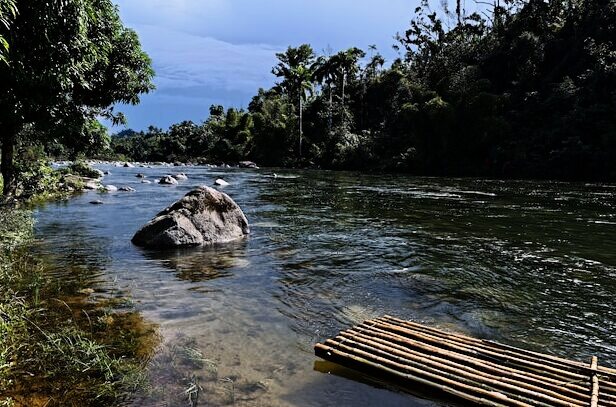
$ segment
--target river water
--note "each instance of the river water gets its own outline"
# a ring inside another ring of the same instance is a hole
[[[403,393],[313,357],[313,344],[365,319],[388,314],[479,337],[582,360],[598,355],[601,364],[616,367],[616,185],[430,178],[317,171],[214,169],[203,167],[164,168],[122,168],[98,166],[111,172],[103,183],[136,188],[137,192],[86,193],[66,202],[48,204],[36,211],[37,250],[50,259],[50,277],[95,289],[94,297],[126,297],[146,320],[157,325],[162,342],[149,367],[158,389],[148,397],[128,398],[127,405],[172,405],[190,392],[191,384],[200,386],[199,405],[310,406],[406,406],[443,405],[449,403]],[[253,233],[244,241],[212,248],[156,252],[134,247],[129,241],[136,230],[161,210],[198,185],[211,185],[220,176],[231,184],[223,189],[244,209]],[[151,180],[181,170],[190,177],[176,186],[144,184],[135,175],[141,171]],[[183,364],[162,356],[179,350],[197,355],[197,363]],[[165,378],[169,370],[183,370],[182,387]],[[89,204],[99,198],[104,205]]]

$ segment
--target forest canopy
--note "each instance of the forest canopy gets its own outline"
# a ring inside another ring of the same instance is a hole
[[[277,55],[279,62],[272,70],[278,85],[257,92],[246,111],[213,105],[205,123],[182,122],[165,131],[155,128],[113,139],[113,150],[136,160],[193,160],[199,158],[217,161],[252,159],[264,165],[403,171],[415,174],[576,179],[616,179],[616,2],[603,0],[527,1],[501,1],[467,16],[458,2],[450,7],[423,2],[416,10],[408,30],[397,35],[400,58],[387,62],[373,46],[366,50],[352,48],[329,55],[316,55],[309,44],[292,47]]]

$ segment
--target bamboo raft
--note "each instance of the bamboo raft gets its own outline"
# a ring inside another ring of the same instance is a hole
[[[315,346],[315,354],[324,359],[386,381],[411,391],[419,387],[480,405],[497,406],[616,406],[616,370],[600,366],[595,356],[589,364],[521,349],[491,341],[446,332],[416,323],[402,320],[389,316],[369,320]]]

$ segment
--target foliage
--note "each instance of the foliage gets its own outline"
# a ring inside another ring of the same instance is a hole
[[[88,178],[101,178],[101,172],[98,171],[92,168],[86,163],[83,161],[76,161],[69,165],[64,172],[75,175]]]
[[[386,62],[373,46],[368,52],[355,48],[317,57],[307,44],[277,54],[279,61],[272,71],[278,82],[272,89],[259,91],[250,104],[245,122],[252,124],[237,128],[235,114],[225,116],[223,108],[215,105],[206,123],[185,128],[192,136],[172,130],[168,132],[157,131],[159,143],[146,133],[127,139],[114,139],[115,151],[142,160],[205,157],[213,161],[235,160],[242,155],[263,165],[310,165],[319,167],[405,171],[419,174],[465,176],[527,177],[616,180],[616,41],[616,3],[612,1],[579,1],[503,0],[491,9],[485,6],[477,13],[466,15],[459,1],[453,6],[439,2],[443,9],[436,12],[426,0],[417,9],[408,29],[397,35],[400,57],[385,67]],[[147,141],[148,150],[142,154],[137,150]],[[179,142],[171,154],[167,147]],[[300,153],[298,139],[305,146]]]
[[[0,26],[1,26],[8,30],[10,26],[12,19],[16,17],[17,11],[15,0],[0,0]],[[6,59],[9,49],[9,44],[4,35],[0,35],[0,63],[6,63]]]
[[[114,111],[113,105],[118,102],[135,104],[139,102],[139,94],[150,91],[153,87],[151,80],[153,74],[148,57],[141,49],[136,33],[122,25],[117,9],[111,0],[36,0],[19,4],[19,10],[8,28],[0,26],[0,34],[11,44],[6,64],[0,64],[0,124],[3,128],[2,141],[2,170],[6,195],[14,192],[13,150],[25,133],[34,134],[41,139],[49,140],[73,147],[93,144],[87,138],[94,134],[101,140],[100,129],[92,129],[95,117],[105,117],[120,123],[124,116]]]

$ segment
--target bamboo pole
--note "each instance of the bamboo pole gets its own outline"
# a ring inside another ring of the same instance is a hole
[[[512,373],[490,366],[484,366],[481,361],[471,360],[463,356],[449,352],[438,352],[439,357],[431,355],[393,344],[389,343],[378,338],[372,338],[363,334],[346,331],[339,334],[344,338],[355,339],[361,342],[375,347],[381,350],[390,351],[402,357],[421,358],[439,363],[477,375],[484,377],[488,380],[498,380],[530,391],[539,392],[543,392],[547,395],[558,399],[570,404],[582,406],[586,405],[587,396],[583,393],[576,393],[569,390],[566,395],[556,387],[537,380],[530,380],[523,375]],[[468,362],[472,367],[466,366],[459,363]],[[488,371],[488,373],[478,369],[483,369]]]
[[[590,370],[596,372],[592,376],[592,387],[591,400],[590,407],[597,407],[599,399],[599,384],[597,372],[598,358],[594,355],[591,359]]]
[[[504,348],[504,352],[508,355],[516,357],[521,357],[522,360],[527,360],[534,363],[547,363],[556,369],[578,375],[586,375],[591,376],[593,373],[588,366],[582,366],[578,364],[580,362],[571,361],[553,356],[524,350],[501,344],[494,342],[476,339],[457,334],[442,333],[434,328],[427,327],[411,322],[403,321],[386,315],[385,317],[376,319],[376,321],[382,321],[384,320],[391,321],[398,326],[407,327],[412,330],[417,326],[421,332],[434,332],[436,337],[445,338],[453,338],[452,341],[459,339],[469,344],[466,348],[471,349],[475,348],[469,343],[474,343],[478,345],[484,344],[497,345]],[[604,386],[616,393],[616,383],[609,380],[604,380]],[[604,369],[608,371],[613,370],[608,368],[602,369],[598,368],[605,377]],[[561,363],[562,361],[569,362],[569,364]],[[492,349],[499,349],[495,345]],[[616,379],[615,377],[609,377],[609,379]],[[365,321],[369,324],[373,321]],[[530,354],[525,356],[524,352]],[[507,350],[512,348],[514,351]],[[546,362],[545,358],[550,359]],[[484,346],[478,346],[484,349]],[[563,370],[558,366],[562,366]],[[538,354],[538,357],[533,356]],[[611,374],[607,373],[608,377]]]
[[[425,365],[432,371],[438,374],[446,372],[456,375],[461,378],[471,380],[497,388],[522,396],[525,400],[539,399],[552,405],[567,406],[585,406],[584,402],[578,400],[570,399],[559,394],[541,388],[536,386],[528,385],[522,382],[509,380],[503,377],[494,376],[479,372],[473,369],[445,361],[439,358],[432,358],[381,346],[374,342],[356,337],[352,339],[338,336],[336,340],[340,337],[343,342],[352,344],[356,347],[362,348],[373,353],[378,353],[390,359],[395,358],[400,363],[416,363]]]
[[[530,404],[511,399],[502,393],[488,390],[456,381],[449,378],[436,375],[408,366],[404,366],[377,356],[350,348],[348,348],[356,354],[348,353],[341,349],[336,349],[326,345],[318,344],[316,346],[331,354],[343,354],[346,358],[364,363],[367,362],[372,366],[376,364],[400,374],[401,373],[405,376],[413,376],[416,381],[423,384],[429,384],[438,388],[449,387],[458,390],[459,393],[465,394],[475,399],[479,399],[483,398],[496,403],[500,402],[507,406],[524,407],[530,407]],[[408,373],[403,373],[395,369],[402,369]]]
[[[524,360],[533,363],[538,363],[552,367],[559,370],[582,376],[588,374],[588,366],[576,366],[560,362],[560,361],[544,357],[548,355],[539,354],[541,357],[533,355],[528,352],[494,342],[490,342],[468,337],[462,335],[442,333],[432,328],[427,328],[411,322],[399,320],[391,317],[377,318],[377,321],[381,321],[405,328],[410,330],[417,331],[428,335],[440,337],[455,342],[460,342],[460,344],[469,348],[480,349],[491,351],[497,350],[502,354],[520,360]]]
[[[449,340],[436,338],[432,336],[414,331],[406,328],[391,324],[374,320],[369,322],[369,326],[373,326],[382,327],[388,330],[401,334],[401,335],[414,337],[434,343],[440,343],[448,347],[467,354],[476,355],[499,360],[501,363],[505,363],[510,365],[521,366],[538,371],[544,374],[551,374],[557,377],[562,377],[569,380],[580,380],[587,379],[587,377],[579,374],[563,370],[536,362],[524,360],[517,357],[505,357],[501,354],[491,350],[471,348]]]
[[[563,393],[567,392],[571,396],[580,398],[580,393],[586,395],[581,398],[588,400],[587,396],[589,391],[590,381],[588,377],[578,380],[573,380],[559,376],[554,377],[546,376],[541,376],[541,373],[546,374],[539,369],[533,369],[530,371],[522,366],[517,366],[518,370],[502,365],[493,362],[492,365],[502,368],[507,368],[511,371],[516,371],[538,379],[548,381],[557,386]],[[389,331],[381,329],[377,325],[373,324],[369,321],[371,323],[368,327],[363,324],[352,329],[363,329],[368,331],[370,335],[375,335],[375,329],[377,334],[394,336],[401,340],[411,341],[406,344],[415,342],[415,345],[422,345],[420,341],[416,341],[403,335],[398,335]],[[616,397],[609,395],[606,396],[611,400],[605,405],[616,406]],[[434,352],[434,348],[439,346],[438,341],[433,346],[428,344],[426,350]],[[481,359],[481,355],[475,359],[486,364],[491,364],[489,360]],[[577,383],[586,383],[588,387],[579,386]],[[572,394],[569,390],[578,390]],[[466,353],[461,354],[468,357]],[[450,352],[448,349],[444,351]]]
[[[423,331],[432,333],[450,339],[454,338],[464,342],[475,344],[480,346],[482,345],[493,348],[498,348],[509,353],[510,352],[515,355],[524,355],[538,360],[547,361],[576,369],[579,374],[590,374],[589,366],[581,362],[567,359],[552,355],[544,354],[515,347],[493,341],[474,338],[459,334],[446,332],[427,326],[410,321],[403,320],[387,315],[377,319],[379,320],[384,319],[418,329]],[[616,369],[612,369],[598,366],[598,370],[605,375],[614,376],[610,378],[616,381]]]
[[[584,407],[587,403],[590,392],[590,407],[616,407],[616,370],[599,366],[597,358],[593,356],[590,366],[574,361],[517,348],[499,343],[446,332],[409,321],[404,321],[387,315],[380,318],[366,321],[315,347],[315,353],[323,358],[361,371],[370,370],[385,373],[407,384],[414,382],[438,389],[478,404],[493,406]]]
[[[495,363],[488,360],[473,357],[458,353],[433,345],[428,344],[398,335],[373,327],[364,328],[360,326],[351,329],[370,335],[381,338],[387,341],[392,341],[400,343],[404,346],[409,346],[425,352],[443,355],[446,357],[452,357],[463,358],[470,363],[475,363],[483,366],[486,368],[491,368],[506,372],[513,375],[520,375],[534,381],[539,384],[547,382],[547,384],[558,390],[569,394],[582,400],[587,400],[588,387],[580,386],[574,383],[564,382],[560,380],[542,376],[534,373],[516,369]]]
[[[379,364],[329,347],[320,343],[315,346],[315,354],[320,357],[339,363],[344,364],[348,362],[359,370],[362,370],[367,367],[373,370],[383,372],[404,382],[418,383],[427,387],[439,390],[456,396],[480,405],[485,405],[493,407],[506,407],[510,404],[503,404],[506,399],[495,397],[496,395],[492,393],[487,393],[487,398],[474,396],[471,392],[475,390],[452,381],[445,385],[441,384],[410,374],[406,374]],[[497,398],[497,401],[492,400],[491,397]]]
[[[453,380],[466,385],[476,387],[484,390],[488,392],[494,392],[504,395],[509,399],[539,407],[551,407],[555,405],[541,401],[527,395],[520,394],[514,388],[504,389],[505,388],[496,389],[488,383],[482,382],[466,376],[461,376],[453,372],[442,371],[420,363],[409,362],[408,360],[402,360],[391,355],[377,352],[373,349],[368,349],[364,350],[357,347],[348,346],[332,340],[327,340],[325,344],[341,350],[347,352],[356,354],[366,358],[379,358],[379,363],[389,365],[398,369],[406,371],[413,370],[424,375],[430,374],[434,378],[446,379]],[[568,406],[574,407],[573,405],[565,404]]]

